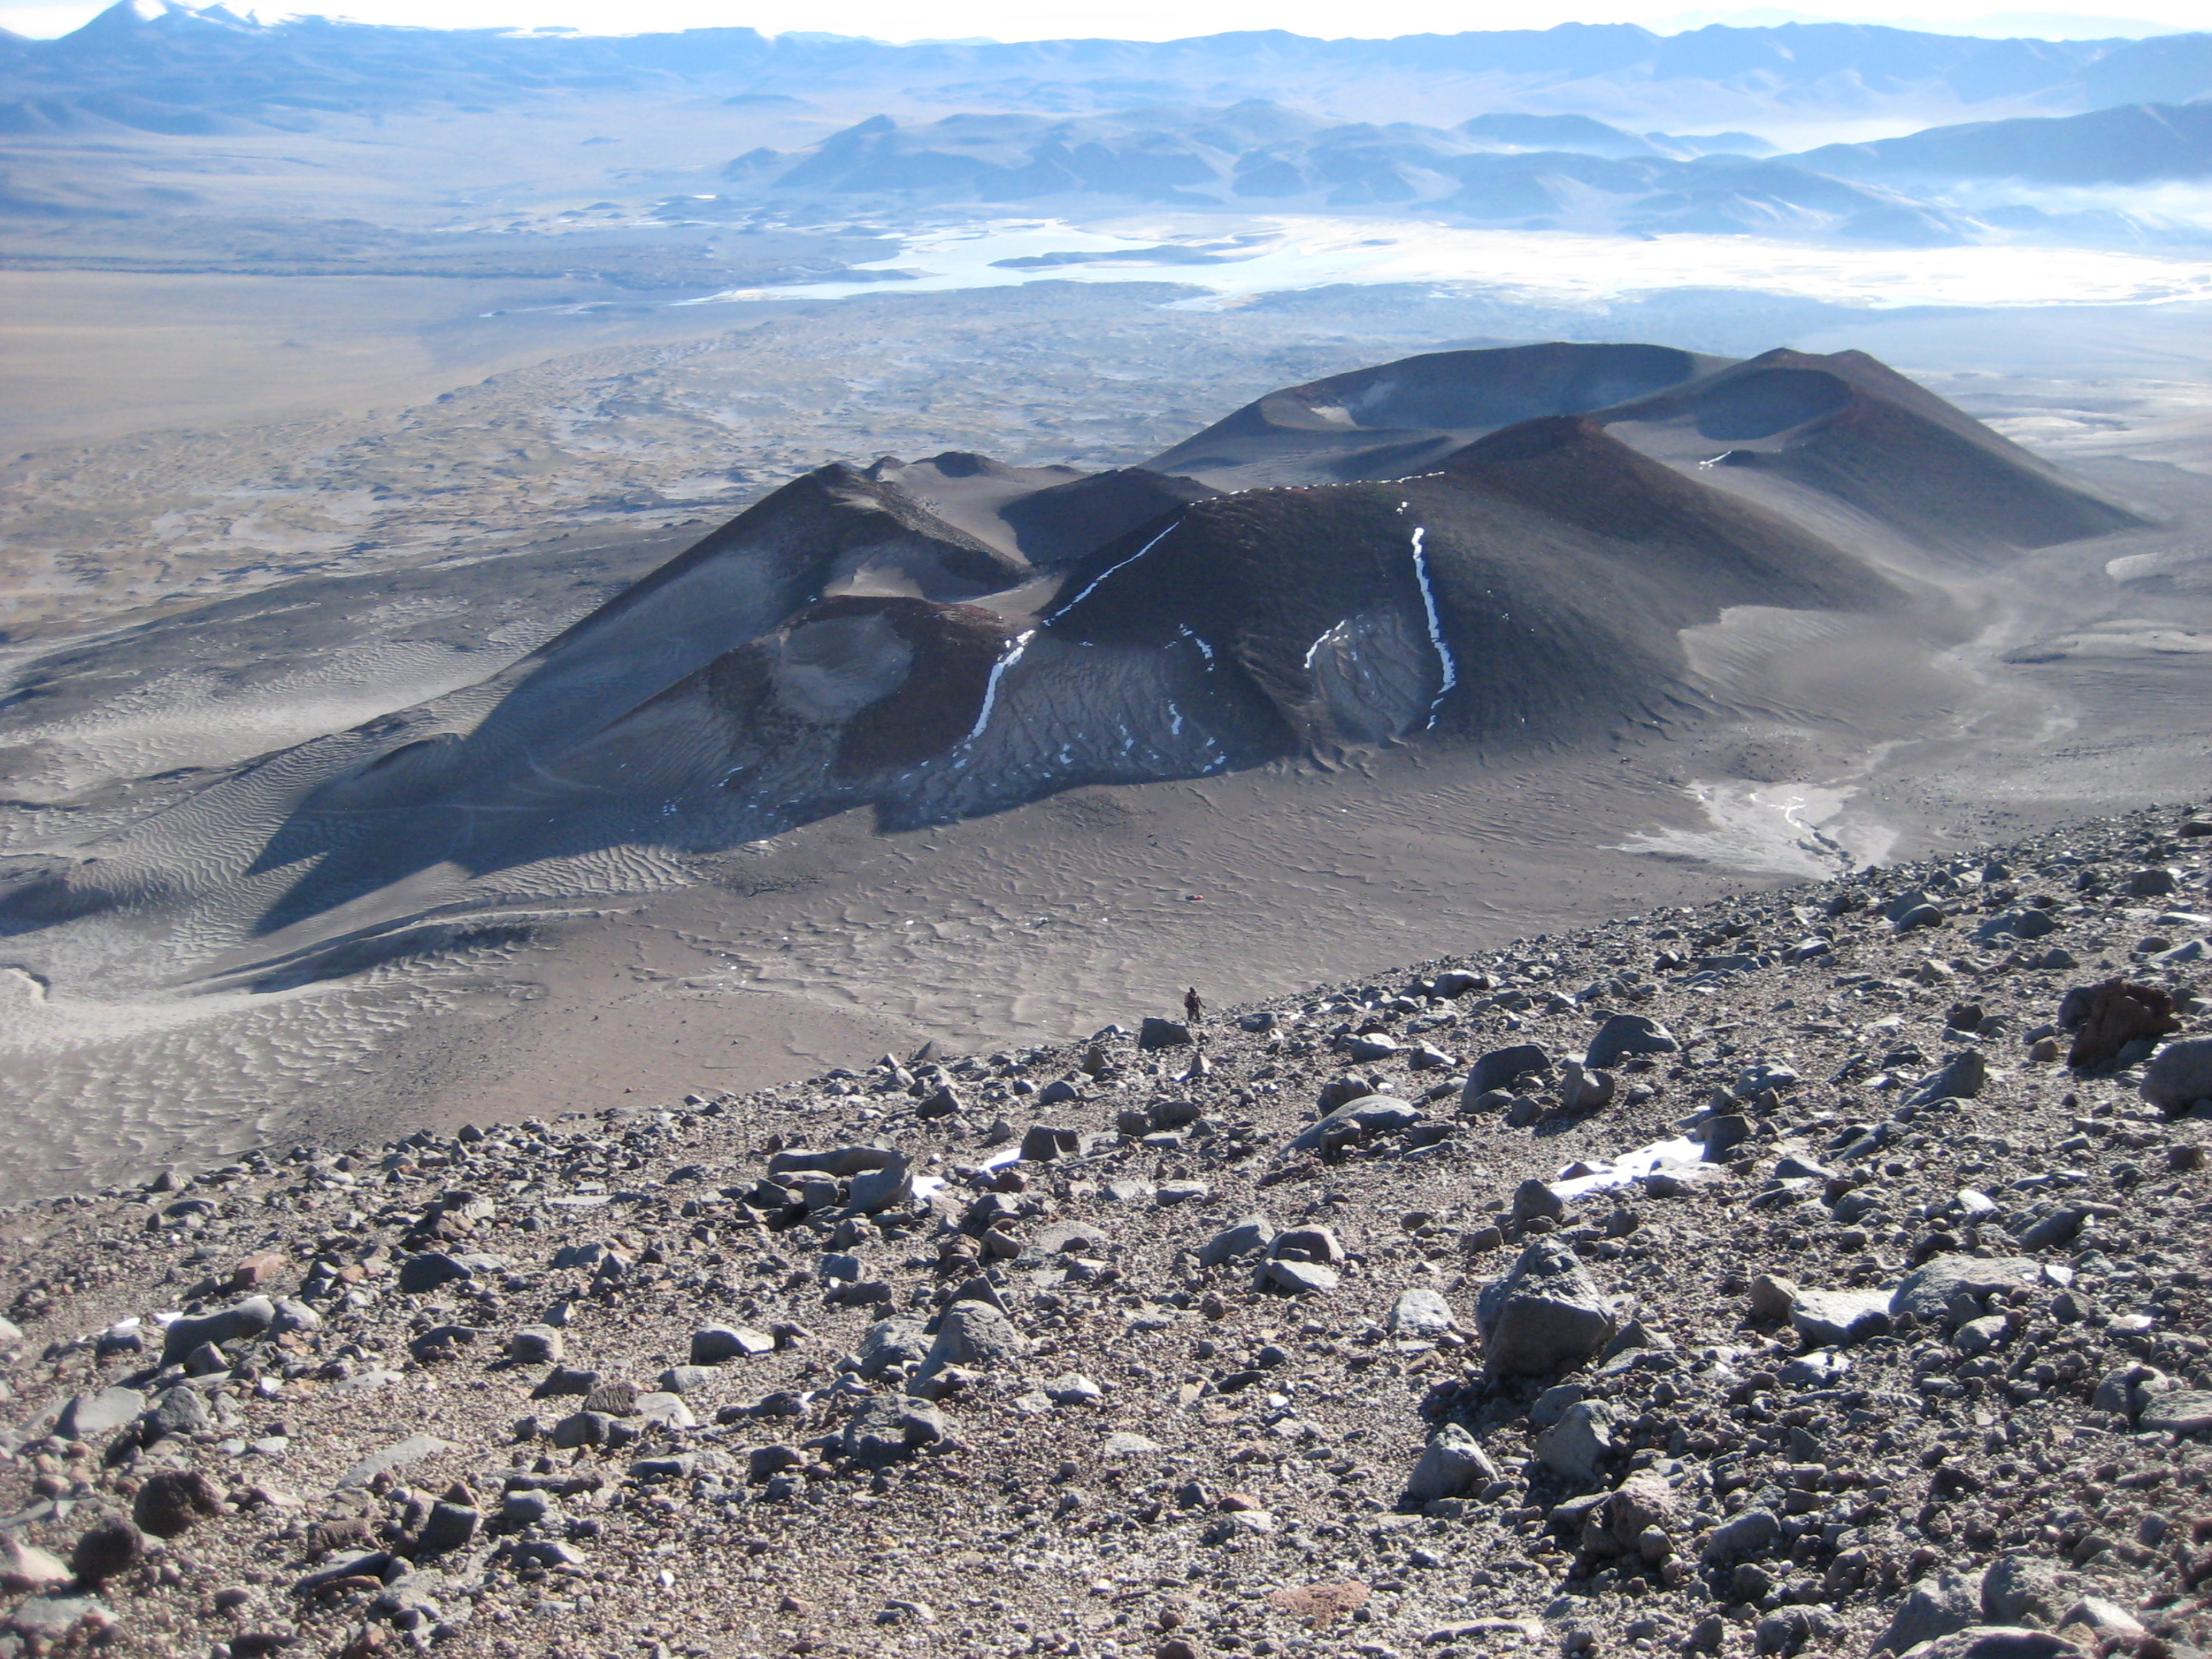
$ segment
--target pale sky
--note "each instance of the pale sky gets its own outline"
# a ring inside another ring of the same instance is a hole
[[[1711,22],[1865,21],[1960,33],[2075,38],[2164,33],[2187,27],[2175,15],[2196,9],[2166,0],[2080,0],[2064,9],[1991,12],[1988,0],[1908,0],[1896,11],[1876,6],[1814,11],[1786,8],[1684,9],[1680,0],[1540,0],[1471,9],[1462,0],[1395,0],[1359,9],[1360,28],[1348,32],[1339,0],[1065,0],[1049,9],[1014,0],[939,0],[926,12],[931,38],[1166,40],[1239,29],[1279,28],[1319,36],[1386,36],[1499,27],[1545,27],[1562,21],[1635,22],[1667,33]],[[769,33],[809,30],[906,40],[915,34],[918,9],[908,0],[761,0],[742,6],[722,0],[338,0],[331,4],[268,0],[258,8],[264,18],[313,10],[364,21],[443,27],[566,27],[592,33],[631,33],[744,23]],[[76,27],[100,9],[100,3],[56,3],[56,0],[0,0],[0,25],[21,34],[49,38]],[[252,9],[255,0],[231,0],[235,10]]]

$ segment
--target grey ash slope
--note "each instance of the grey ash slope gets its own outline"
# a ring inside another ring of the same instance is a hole
[[[649,1641],[695,1659],[791,1653],[1290,1652],[1916,1653],[1923,1659],[2150,1659],[2201,1651],[2212,1627],[2200,1513],[2212,1484],[2212,1362],[2205,1339],[2208,1113],[2160,1079],[2212,1091],[2204,963],[2212,821],[2160,809],[1978,854],[1616,922],[1175,1025],[981,1056],[920,1055],[754,1094],[646,1102],[379,1146],[270,1148],[215,1169],[8,1213],[6,1640],[92,1639],[125,1659],[191,1651],[612,1651]],[[2179,1011],[2169,1030],[2069,1073],[2048,1034],[2087,983],[2121,973]],[[1634,1147],[1686,1131],[1676,1160],[1610,1188],[1577,1184]]]

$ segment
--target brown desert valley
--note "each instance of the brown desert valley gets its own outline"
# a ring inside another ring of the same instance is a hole
[[[2181,1659],[2212,1635],[2212,35],[2176,30],[1593,21],[1372,40],[1233,30],[1174,40],[884,40],[832,33],[420,27],[125,0],[76,27],[0,38],[0,1657],[1058,1656],[1112,1659],[1674,1654]]]

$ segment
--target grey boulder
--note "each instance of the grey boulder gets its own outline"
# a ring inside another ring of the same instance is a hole
[[[1901,1655],[1922,1643],[1952,1634],[1976,1625],[1982,1617],[1980,1582],[1978,1577],[1957,1571],[1944,1571],[1927,1577],[1913,1585],[1875,1646]]]
[[[1401,1132],[1419,1118],[1419,1108],[1389,1096],[1371,1094],[1345,1103],[1303,1130],[1287,1144],[1290,1151],[1306,1151],[1322,1146],[1367,1139],[1372,1136]]]
[[[975,1300],[956,1301],[945,1309],[938,1331],[915,1380],[927,1381],[950,1367],[987,1369],[1023,1355],[1029,1346],[1004,1312],[988,1303]]]
[[[2137,1417],[2137,1428],[2146,1431],[2164,1431],[2186,1435],[2197,1435],[2212,1431],[2212,1393],[2191,1390],[2177,1390],[2149,1396]]]
[[[1261,1263],[1256,1278],[1262,1287],[1273,1287],[1290,1294],[1325,1293],[1337,1289],[1341,1278],[1334,1269],[1316,1262],[1285,1259],[1269,1259]]]
[[[2033,1287],[2042,1280],[2040,1264],[2029,1258],[1979,1258],[1954,1254],[1936,1255],[1907,1275],[1890,1297],[1889,1310],[1893,1317],[1909,1312],[1920,1321],[1944,1320],[1959,1324],[1982,1315],[1981,1298],[1993,1292]]]
[[[1882,1291],[1812,1290],[1797,1291],[1790,1302],[1790,1320],[1808,1348],[1844,1346],[1888,1334],[1893,1325],[1889,1293]]]
[[[1394,1301],[1389,1315],[1389,1328],[1394,1335],[1419,1340],[1430,1340],[1454,1328],[1456,1323],[1455,1315],[1445,1297],[1437,1291],[1423,1286],[1413,1286],[1401,1291]]]
[[[57,1425],[57,1431],[63,1438],[79,1439],[120,1428],[136,1419],[147,1407],[146,1395],[136,1389],[113,1385],[95,1395],[74,1396],[64,1407]]]
[[[892,1316],[871,1326],[862,1338],[857,1350],[860,1376],[872,1381],[896,1366],[922,1361],[930,1351],[931,1341],[923,1320],[910,1316]]]
[[[1537,1044],[1519,1044],[1487,1053],[1476,1060],[1463,1091],[1468,1102],[1484,1092],[1505,1086],[1528,1073],[1550,1069],[1550,1056]]]
[[[1570,1405],[1555,1425],[1540,1432],[1534,1443],[1538,1457],[1549,1469],[1577,1486],[1588,1486],[1597,1483],[1605,1463],[1617,1448],[1613,1431],[1617,1418],[1614,1409],[1604,1401],[1585,1399]]]
[[[903,1456],[922,1446],[943,1440],[947,1431],[945,1419],[934,1406],[903,1395],[877,1395],[867,1401],[848,1420],[841,1434],[841,1449],[846,1455],[867,1463],[882,1463]]]
[[[2026,1552],[2014,1552],[2001,1557],[1984,1572],[1980,1588],[1981,1620],[1990,1626],[2052,1625],[2066,1597],[2058,1569],[2049,1558]]]
[[[689,1364],[697,1366],[712,1366],[734,1358],[758,1357],[773,1351],[775,1340],[764,1334],[745,1328],[711,1324],[694,1331],[689,1346]]]
[[[1194,1040],[1190,1028],[1186,1024],[1148,1016],[1142,1022],[1137,1043],[1140,1049],[1151,1050],[1175,1047],[1192,1046]]]
[[[1612,1016],[1599,1028],[1583,1058],[1583,1065],[1591,1069],[1611,1068],[1624,1058],[1679,1052],[1680,1043],[1666,1027],[1644,1015],[1623,1013]]]
[[[1275,1231],[1273,1224],[1265,1214],[1253,1214],[1218,1232],[1198,1250],[1198,1260],[1200,1267],[1214,1267],[1263,1251]]]
[[[228,1308],[199,1316],[182,1317],[171,1322],[165,1330],[161,1364],[166,1365],[179,1361],[204,1343],[216,1345],[258,1336],[270,1328],[276,1317],[276,1306],[268,1296],[248,1297]]]
[[[1976,1625],[1918,1644],[1899,1659],[2084,1659],[2083,1650],[2064,1638],[2048,1632],[2022,1628]]]
[[[915,1195],[911,1166],[902,1156],[881,1167],[856,1174],[851,1179],[848,1199],[849,1208],[860,1214],[874,1214],[887,1209],[904,1207],[912,1204]]]
[[[1917,1108],[1942,1098],[1974,1098],[1981,1093],[1988,1077],[1988,1063],[1980,1051],[1970,1048],[1960,1051],[1942,1067],[1923,1078],[1907,1097],[1905,1103]]]
[[[2168,1043],[2156,1052],[2146,1067],[2139,1090],[2142,1098],[2172,1115],[2186,1112],[2200,1102],[2212,1098],[2212,1037],[2198,1036]]]
[[[1552,1375],[1574,1369],[1587,1361],[1615,1334],[1615,1316],[1571,1248],[1557,1237],[1540,1237],[1530,1243],[1505,1275],[1486,1285],[1477,1298],[1476,1322],[1484,1343],[1486,1369],[1492,1376]]]
[[[1406,1493],[1408,1501],[1418,1504],[1477,1494],[1500,1477],[1497,1468],[1477,1439],[1462,1426],[1449,1423],[1431,1437],[1410,1476]]]

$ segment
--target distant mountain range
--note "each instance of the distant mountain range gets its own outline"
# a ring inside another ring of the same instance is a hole
[[[678,91],[841,102],[875,92],[957,108],[1082,113],[1170,100],[1222,105],[1257,97],[1388,118],[1409,84],[1461,98],[1462,106],[1672,126],[1759,115],[1863,117],[1911,110],[1932,121],[1987,108],[1991,114],[2071,113],[2147,101],[2179,102],[2212,94],[2212,34],[2100,41],[1986,40],[1854,25],[1715,26],[1667,37],[1627,24],[1328,41],[1272,30],[1163,42],[1085,40],[895,46],[854,38],[763,34],[744,27],[618,37],[401,28],[305,18],[264,26],[218,6],[197,10],[167,0],[122,0],[76,33],[48,42],[0,34],[0,133],[110,124],[162,132],[217,131],[232,124],[300,127],[333,113],[441,104],[492,106],[557,94]],[[1545,148],[1580,149],[1555,136]]]
[[[1336,211],[1410,207],[1529,228],[1838,236],[1922,246],[1967,241],[1996,225],[2014,233],[2044,222],[2075,240],[2143,240],[2144,227],[2113,214],[2060,217],[2018,203],[1976,217],[1926,193],[1964,179],[2007,179],[2033,185],[2202,178],[2212,173],[2212,105],[2155,106],[1939,129],[1879,143],[1830,146],[1801,156],[1763,160],[1750,152],[1771,148],[1749,133],[1688,138],[1657,132],[1637,135],[1587,118],[1486,114],[1448,131],[1413,125],[1336,124],[1262,100],[1220,108],[1164,105],[1072,120],[1015,114],[963,114],[908,125],[876,115],[800,153],[755,149],[725,168],[725,186],[742,199],[823,193],[886,199],[1011,204],[1080,194],[1189,206]],[[689,198],[669,205],[678,217],[707,211]],[[1185,252],[1179,263],[1216,262],[1234,255]]]

